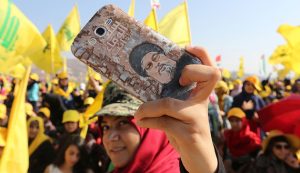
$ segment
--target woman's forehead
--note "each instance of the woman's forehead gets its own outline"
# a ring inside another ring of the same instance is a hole
[[[127,117],[121,116],[104,116],[101,122],[102,123],[113,123],[119,121],[117,120],[127,119]]]

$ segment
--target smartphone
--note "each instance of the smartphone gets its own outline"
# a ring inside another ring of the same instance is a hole
[[[99,10],[89,21],[83,28],[74,40],[71,50],[75,57],[102,75],[111,80],[124,89],[144,102],[158,99],[166,97],[170,97],[183,100],[187,99],[195,85],[186,86],[184,87],[179,84],[179,79],[184,66],[190,64],[201,64],[200,60],[175,44],[171,41],[153,30],[149,27],[129,16],[123,11],[115,5],[106,5]]]

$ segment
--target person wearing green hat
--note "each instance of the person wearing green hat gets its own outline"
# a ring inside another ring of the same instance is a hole
[[[129,117],[120,116],[116,117],[103,113],[98,114],[101,118],[99,119],[102,129],[102,137],[104,145],[116,168],[113,172],[179,172],[178,162],[178,158],[180,157],[186,172],[202,172],[211,173],[216,172],[218,173],[225,172],[222,161],[212,142],[208,119],[208,97],[213,90],[216,83],[220,78],[220,71],[214,65],[205,50],[199,47],[187,47],[186,50],[196,56],[201,57],[202,65],[187,65],[183,70],[179,80],[180,85],[187,86],[193,83],[197,86],[192,92],[188,99],[184,101],[171,98],[165,98],[144,103],[135,111],[134,118],[128,119]],[[132,139],[126,143],[129,137],[126,137],[126,142],[124,136],[130,134]],[[145,136],[153,130],[154,135]],[[129,111],[133,110],[128,107]],[[120,100],[116,98],[112,100]]]

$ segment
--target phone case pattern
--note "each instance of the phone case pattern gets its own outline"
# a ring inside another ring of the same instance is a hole
[[[200,63],[195,58],[187,57],[187,53],[181,48],[143,24],[130,17],[120,9],[113,5],[107,5],[102,8],[95,14],[81,31],[75,39],[72,45],[71,49],[74,55],[81,61],[91,67],[96,71],[113,81],[141,100],[146,101],[155,100],[164,97],[171,97],[181,99],[186,99],[190,91],[193,86],[181,87],[178,81],[184,65],[193,63]]]

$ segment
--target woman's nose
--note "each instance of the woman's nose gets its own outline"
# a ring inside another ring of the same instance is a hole
[[[109,133],[109,138],[108,139],[112,141],[116,141],[120,139],[120,136],[118,131],[116,130],[112,130],[110,134]]]

